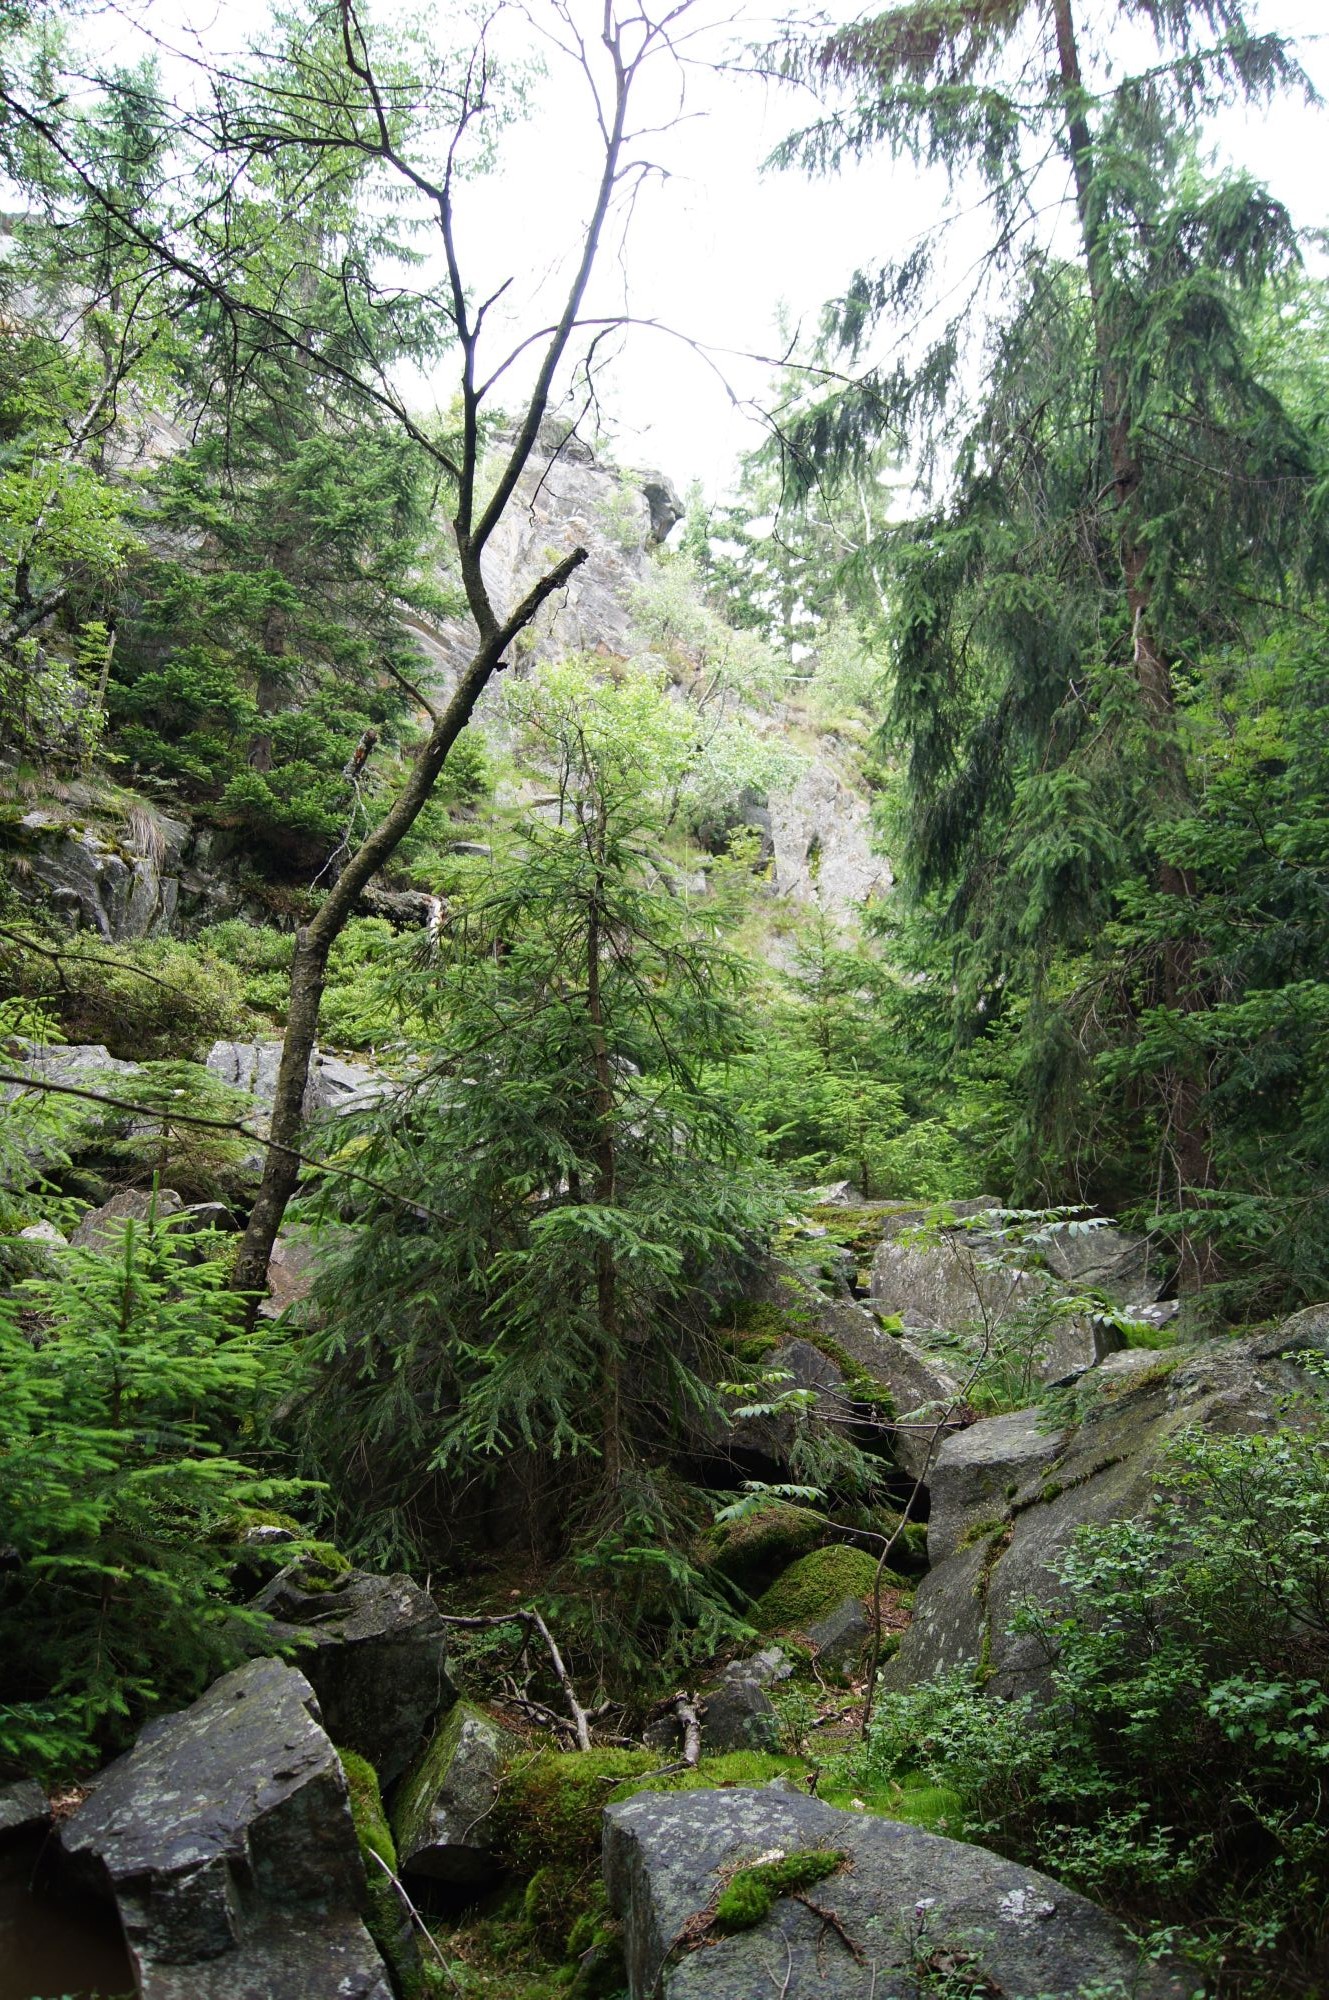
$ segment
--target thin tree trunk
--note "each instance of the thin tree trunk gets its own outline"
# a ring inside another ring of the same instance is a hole
[[[1132,663],[1142,711],[1155,736],[1160,781],[1165,798],[1182,810],[1190,800],[1190,788],[1175,725],[1175,695],[1171,665],[1154,629],[1147,551],[1139,530],[1139,495],[1144,471],[1133,441],[1130,402],[1119,363],[1106,294],[1105,252],[1093,197],[1093,141],[1086,114],[1072,0],[1053,0],[1053,13],[1083,252],[1094,323],[1104,430],[1119,518],[1118,543],[1132,637]],[[1169,1065],[1164,1075],[1168,1146],[1176,1171],[1178,1206],[1185,1206],[1187,1190],[1206,1190],[1215,1184],[1211,1131],[1197,1079]],[[1187,907],[1195,892],[1189,872],[1163,861],[1154,876],[1159,892],[1176,900],[1173,932],[1160,948],[1159,983],[1164,1004],[1185,1014],[1203,1005],[1196,981]],[[1212,1244],[1183,1230],[1180,1243],[1181,1284],[1194,1290],[1217,1273]]]
[[[616,1153],[613,1129],[613,1078],[605,1030],[601,983],[602,951],[603,868],[605,856],[605,814],[601,804],[593,835],[596,872],[587,933],[587,1008],[591,1029],[594,1088],[596,1182],[595,1197],[598,1206],[611,1207],[616,1199]],[[601,1237],[596,1254],[598,1320],[602,1344],[601,1401],[602,1448],[607,1488],[613,1493],[621,1485],[623,1469],[621,1391],[621,1360],[615,1263],[611,1244]]]
[[[253,1295],[255,1308],[265,1285],[269,1257],[299,1174],[298,1145],[330,950],[371,878],[393,855],[428,800],[450,750],[469,721],[481,692],[503,663],[502,654],[550,595],[562,587],[588,555],[579,546],[544,576],[507,621],[480,646],[418,756],[408,780],[388,813],[352,856],[313,919],[297,933],[286,1028],[273,1105],[264,1174],[235,1267],[233,1288]]]

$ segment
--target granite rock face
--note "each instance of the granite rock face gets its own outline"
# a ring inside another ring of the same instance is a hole
[[[61,1848],[71,1868],[115,1899],[142,1993],[152,2000],[245,2000],[257,1992],[281,2000],[321,1991],[388,2000],[389,1988],[377,1953],[358,1919],[366,1885],[340,1760],[320,1721],[313,1692],[302,1673],[278,1661],[264,1658],[224,1676],[189,1709],[147,1725],[133,1749],[102,1772],[87,1799],[61,1828]]]
[[[305,1590],[292,1572],[284,1571],[257,1595],[253,1606],[274,1618],[276,1639],[304,1640],[296,1657],[316,1695],[325,1726],[336,1743],[365,1757],[375,1768],[385,1789],[413,1762],[427,1738],[435,1716],[456,1697],[446,1670],[446,1628],[430,1598],[409,1577],[352,1572],[330,1590]]]
[[[869,797],[823,753],[810,759],[788,790],[772,791],[769,803],[769,821],[774,863],[774,889],[779,893],[822,908],[833,916],[846,917],[892,889],[893,878],[889,863],[874,850]]]
[[[1130,1235],[1111,1226],[1074,1231],[1069,1223],[1054,1227],[1041,1247],[1044,1261],[1054,1276],[1078,1289],[1100,1292],[1114,1305],[1127,1310],[1150,1306],[1160,1297],[1165,1281],[1157,1248],[1147,1237]]]
[[[943,1446],[932,1476],[929,1552],[934,1565],[918,1589],[912,1622],[883,1676],[888,1686],[905,1687],[986,1656],[995,1694],[1041,1693],[1049,1665],[1035,1638],[1010,1632],[1013,1614],[1028,1597],[1053,1603],[1057,1586],[1049,1571],[1082,1527],[1148,1515],[1169,1445],[1182,1430],[1198,1428],[1215,1434],[1262,1432],[1298,1417],[1282,1407],[1290,1396],[1323,1395],[1323,1384],[1296,1363],[1298,1352],[1329,1353],[1329,1307],[1304,1310],[1275,1331],[1158,1352],[1130,1349],[1110,1357],[1086,1380],[1093,1387],[1078,1421],[1058,1431],[1035,1408],[980,1422]]]
[[[1049,1290],[1049,1281],[1045,1273],[1026,1270],[1017,1262],[1004,1257],[995,1238],[982,1229],[966,1226],[966,1217],[978,1216],[988,1204],[980,1201],[947,1204],[947,1212],[956,1215],[957,1223],[928,1229],[929,1240],[910,1240],[927,1222],[926,1210],[892,1217],[873,1259],[870,1293],[873,1304],[881,1311],[900,1316],[906,1329],[954,1333],[968,1328],[985,1316],[1000,1319]]]
[[[926,2000],[936,1984],[919,1962],[949,1954],[968,1977],[966,1992],[1076,2000],[1088,1989],[1120,1990],[1138,2000],[1188,2000],[1195,1987],[1178,1970],[1145,1966],[1121,1925],[1091,1903],[1041,1874],[977,1848],[779,1789],[734,1789],[641,1795],[606,1809],[603,1854],[610,1905],[622,1921],[631,2000],[751,2000],[768,1991],[810,2000]],[[719,1891],[724,1873],[747,1862],[815,1849],[840,1850],[847,1864],[806,1891],[809,1901],[835,1916],[834,1926],[791,1896],[780,1896],[770,1914],[752,1929],[694,1944],[683,1934]]]
[[[403,1781],[393,1813],[393,1832],[402,1872],[450,1883],[480,1882],[494,1873],[494,1861],[483,1837],[483,1825],[495,1802],[507,1740],[503,1731],[482,1709],[460,1699],[443,1721],[434,1740],[414,1772]]]
[[[156,812],[139,814],[139,825],[115,831],[69,821],[51,810],[38,809],[25,815],[16,831],[26,851],[32,880],[39,884],[52,910],[74,927],[92,930],[109,943],[137,939],[170,930],[180,896],[180,870],[190,831],[186,824]]]

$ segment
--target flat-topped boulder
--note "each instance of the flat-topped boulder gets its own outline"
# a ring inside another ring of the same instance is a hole
[[[630,2000],[752,2000],[766,1992],[814,2000],[924,2000],[934,1990],[923,1966],[948,1964],[966,1979],[964,1993],[1079,2000],[1088,1990],[1129,1993],[1133,2000],[1189,2000],[1196,1984],[1178,1969],[1145,1964],[1125,1928],[1098,1907],[1044,1875],[987,1851],[875,1816],[836,1809],[816,1799],[772,1787],[639,1794],[606,1810],[602,1858],[611,1907],[622,1922]],[[767,1914],[747,1929],[720,1935],[707,1921],[723,1885],[745,1865],[820,1851],[843,1855],[842,1864],[798,1894],[780,1894]]]

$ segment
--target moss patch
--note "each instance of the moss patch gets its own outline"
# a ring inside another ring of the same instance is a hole
[[[643,1790],[657,1791],[763,1784],[776,1776],[806,1773],[806,1764],[796,1757],[741,1751],[704,1759],[696,1769],[652,1778],[661,1760],[653,1751],[598,1749],[583,1753],[547,1750],[514,1755],[504,1768],[490,1824],[495,1854],[504,1867],[529,1885],[527,1919],[550,1944],[566,1945],[571,1930],[592,1905],[599,1881],[603,1808]]]
[[[728,1933],[752,1928],[767,1916],[778,1897],[810,1886],[834,1873],[848,1857],[842,1850],[810,1850],[794,1853],[738,1871],[719,1894],[712,1917],[713,1928]]]
[[[865,1551],[842,1543],[816,1549],[792,1564],[758,1600],[755,1615],[762,1631],[772,1632],[788,1628],[806,1631],[810,1625],[832,1613],[846,1597],[866,1598],[872,1593],[878,1562]],[[887,1571],[883,1580],[888,1587],[903,1589],[902,1579]]]
[[[829,1531],[825,1519],[815,1511],[775,1499],[758,1506],[735,1521],[709,1530],[699,1553],[701,1566],[713,1568],[745,1589],[761,1588],[796,1558],[820,1546]]]
[[[397,1990],[409,2000],[427,1991],[411,1928],[395,1890],[380,1862],[397,1875],[397,1853],[383,1805],[377,1774],[369,1761],[351,1750],[337,1750],[346,1777],[353,1822],[367,1880],[366,1928],[391,1970]]]

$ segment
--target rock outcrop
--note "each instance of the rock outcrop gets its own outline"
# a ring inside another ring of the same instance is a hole
[[[410,1578],[352,1571],[328,1589],[305,1589],[296,1570],[286,1570],[254,1599],[254,1606],[274,1619],[273,1639],[299,1644],[298,1661],[317,1697],[325,1725],[337,1744],[368,1759],[387,1788],[415,1760],[439,1711],[455,1698],[446,1667],[446,1629],[431,1599]]]
[[[226,1675],[189,1709],[146,1726],[133,1749],[107,1768],[60,1832],[62,1851],[72,1869],[116,1901],[142,2000],[308,2000],[312,1994],[337,1994],[345,2000],[392,2000],[384,1966],[358,1916],[367,1890],[341,1763],[321,1722],[313,1691],[299,1670],[266,1658]]]
[[[749,2000],[766,1991],[819,2000],[924,2000],[948,1966],[956,1974],[956,1992],[1077,2000],[1088,1991],[1120,1991],[1136,2000],[1188,2000],[1195,1986],[1176,1970],[1145,1964],[1123,1927],[1088,1901],[1041,1874],[978,1848],[773,1788],[639,1795],[605,1810],[604,1868],[611,1906],[622,1921],[631,2000]],[[719,1937],[706,1918],[727,1875],[746,1864],[817,1850],[841,1852],[845,1864],[805,1891],[806,1901],[784,1894],[753,1927]]]
[[[930,1479],[929,1554],[934,1565],[917,1592],[913,1620],[885,1674],[887,1685],[906,1686],[983,1657],[994,1693],[1038,1692],[1046,1680],[1047,1660],[1034,1638],[1011,1633],[1012,1616],[1025,1599],[1055,1602],[1056,1585],[1049,1569],[1082,1527],[1148,1514],[1170,1444],[1182,1430],[1196,1428],[1221,1433],[1259,1432],[1296,1419],[1286,1401],[1316,1387],[1317,1379],[1295,1363],[1299,1352],[1329,1353],[1329,1308],[1302,1311],[1275,1331],[1158,1352],[1132,1349],[1111,1357],[1086,1381],[1079,1421],[1059,1426],[1039,1408],[981,1421],[943,1445]]]

